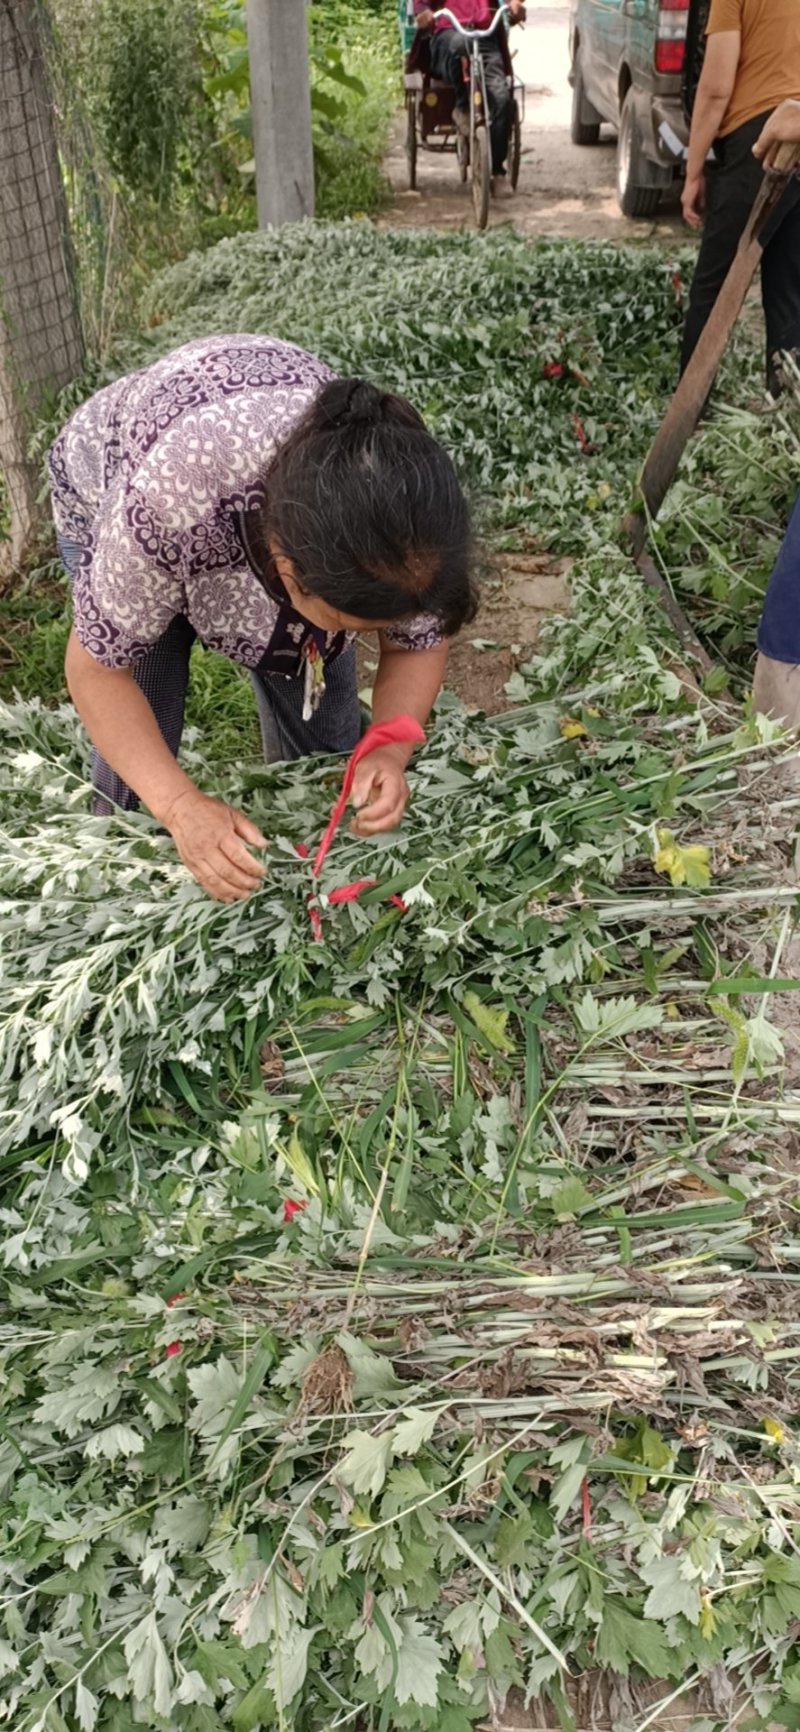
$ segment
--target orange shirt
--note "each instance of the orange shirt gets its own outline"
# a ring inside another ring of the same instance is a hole
[[[748,120],[775,107],[786,97],[800,98],[800,0],[712,0],[706,35],[739,30],[741,34],[741,52],[734,90],[720,130],[720,136],[725,136]]]

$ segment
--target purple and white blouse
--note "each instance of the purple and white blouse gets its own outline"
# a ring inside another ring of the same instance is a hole
[[[247,560],[240,517],[265,501],[264,476],[277,449],[333,374],[323,363],[293,345],[266,336],[238,335],[197,339],[95,394],[74,413],[50,449],[49,464],[55,525],[61,538],[78,543],[82,552],[73,585],[73,625],[80,643],[99,663],[111,668],[127,667],[154,644],[176,615],[186,615],[204,644],[245,667],[286,672],[289,644],[300,645],[309,628],[293,610],[266,592]],[[401,649],[425,649],[443,641],[439,622],[428,614],[393,625],[385,635]],[[327,660],[340,652],[355,633],[331,633],[322,648]]]

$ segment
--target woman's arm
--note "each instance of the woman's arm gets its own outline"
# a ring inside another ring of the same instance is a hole
[[[93,744],[116,773],[136,792],[156,818],[173,835],[180,858],[200,884],[217,899],[232,901],[248,894],[258,885],[264,870],[243,845],[266,846],[266,840],[247,816],[203,794],[175,761],[162,736],[151,707],[128,669],[105,669],[81,645],[73,629],[67,644],[65,675],[69,693]]]
[[[448,650],[447,642],[422,650],[407,650],[398,648],[380,634],[380,658],[372,695],[372,718],[375,723],[385,722],[400,713],[410,715],[424,726],[444,679]],[[399,755],[402,763],[407,763],[413,752],[413,746],[406,744],[389,748]]]
[[[696,228],[701,226],[705,203],[705,162],[726,113],[735,85],[741,50],[741,33],[737,29],[711,33],[708,39],[703,67],[698,85],[693,109],[682,203],[683,215],[689,225]]]
[[[387,721],[397,714],[409,714],[424,725],[443,682],[448,650],[447,642],[426,650],[400,650],[379,633],[381,652],[372,698],[372,718],[375,723]],[[365,836],[392,829],[399,823],[408,800],[409,790],[404,771],[413,751],[413,745],[403,744],[379,748],[366,756],[357,767],[353,783],[352,802],[357,814],[350,827],[353,833]]]

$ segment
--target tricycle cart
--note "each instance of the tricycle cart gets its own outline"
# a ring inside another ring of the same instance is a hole
[[[521,128],[524,115],[524,83],[514,74],[505,21],[508,6],[488,0],[494,16],[489,30],[466,30],[444,5],[432,0],[431,10],[443,14],[469,42],[469,54],[463,57],[464,80],[469,84],[468,129],[461,130],[455,120],[455,92],[451,83],[432,76],[429,32],[416,29],[413,0],[398,0],[398,16],[404,60],[404,85],[406,120],[406,149],[409,189],[416,189],[418,151],[436,155],[455,154],[462,183],[470,177],[477,227],[485,229],[488,219],[491,171],[489,139],[489,110],[480,42],[497,31],[512,100],[508,171],[512,190],[518,183],[521,155]]]

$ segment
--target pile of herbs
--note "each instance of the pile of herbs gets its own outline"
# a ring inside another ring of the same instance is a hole
[[[4,708],[0,819],[4,901],[0,1135],[4,1230],[0,1479],[3,1500],[1,1722],[25,1732],[254,1732],[258,1728],[464,1731],[494,1722],[512,1691],[569,1729],[583,1689],[604,1681],[617,1725],[652,1725],[642,1702],[673,1701],[690,1685],[712,1724],[743,1709],[762,1727],[799,1698],[796,1389],[800,1357],[794,1144],[800,1109],[785,1084],[795,905],[783,841],[797,820],[784,745],[764,721],[688,693],[636,575],[610,546],[574,568],[572,617],[553,626],[528,705],[489,721],[446,701],[415,771],[413,804],[403,829],[370,845],[339,835],[321,887],[369,873],[378,883],[355,904],[323,906],[323,942],[313,942],[308,919],[309,868],[295,848],[319,836],[339,774],[329,761],[248,773],[244,797],[272,838],[264,890],[233,909],[205,900],[146,816],[87,823],[84,745],[72,714],[23,703]],[[234,793],[227,783],[189,752],[203,785]]]
[[[544,240],[533,245],[511,229],[483,237],[409,230],[379,231],[367,223],[351,222],[236,237],[165,272],[157,279],[145,307],[148,335],[125,352],[124,364],[137,366],[202,333],[235,331],[270,332],[318,354],[342,374],[363,374],[411,398],[459,463],[487,529],[527,527],[563,548],[583,545],[586,515],[618,513],[674,375],[682,313],[671,263],[655,249],[632,253],[614,246]],[[298,295],[295,286],[313,262],[313,293]]]
[[[487,235],[378,231],[366,222],[299,226],[283,233],[239,235],[191,257],[158,278],[147,299],[145,336],[120,349],[103,372],[85,379],[84,392],[205,332],[271,332],[309,348],[342,372],[362,373],[410,396],[455,457],[476,504],[479,528],[490,544],[535,541],[559,554],[580,554],[615,538],[646,449],[676,375],[686,269],[656,250],[547,240],[534,244],[508,230]],[[669,518],[662,555],[675,588],[692,587],[685,604],[707,633],[715,659],[749,646],[776,527],[785,518],[791,491],[792,451],[780,448],[776,421],[742,408],[759,393],[757,364],[746,347],[726,365],[720,400],[740,405],[737,422],[714,428],[693,443],[684,474],[693,499]],[[63,697],[63,652],[67,630],[65,586],[55,566],[25,588],[0,599],[0,695]],[[249,688],[221,660],[196,656],[190,699],[190,721],[201,724],[209,758],[225,762],[247,726],[255,747],[257,732]],[[74,387],[39,440],[42,451],[78,398]],[[728,567],[745,554],[731,603]]]
[[[383,235],[352,225],[238,239],[175,269],[152,292],[149,335],[118,363],[136,365],[203,330],[274,330],[411,395],[458,457],[489,530],[573,553],[570,617],[553,622],[538,662],[512,677],[516,711],[488,720],[446,699],[414,771],[413,801],[402,830],[368,845],[340,833],[322,878],[322,943],[310,934],[308,869],[295,848],[319,837],[341,770],[331,761],[234,773],[213,729],[190,735],[185,759],[202,785],[245,804],[271,838],[264,889],[234,909],[204,899],[147,816],[88,821],[85,742],[72,711],[23,700],[2,708],[0,782],[0,1159],[4,1245],[0,1326],[0,1724],[25,1732],[462,1731],[521,1720],[525,1703],[565,1731],[594,1722],[599,1692],[616,1726],[643,1730],[686,1691],[705,1725],[799,1723],[796,1383],[800,1367],[796,1160],[795,888],[787,860],[798,811],[787,746],[766,722],[694,686],[616,538],[616,525],[674,373],[680,288],[661,256],[491,236]],[[726,655],[745,646],[719,572],[763,580],[791,487],[792,423],[741,409],[755,375],[747,365],[723,386],[740,408],[696,440],[654,550]],[[202,700],[238,729],[237,691],[209,680]],[[354,904],[326,904],[332,886],[367,874],[378,882]],[[313,257],[313,290],[296,290]]]

